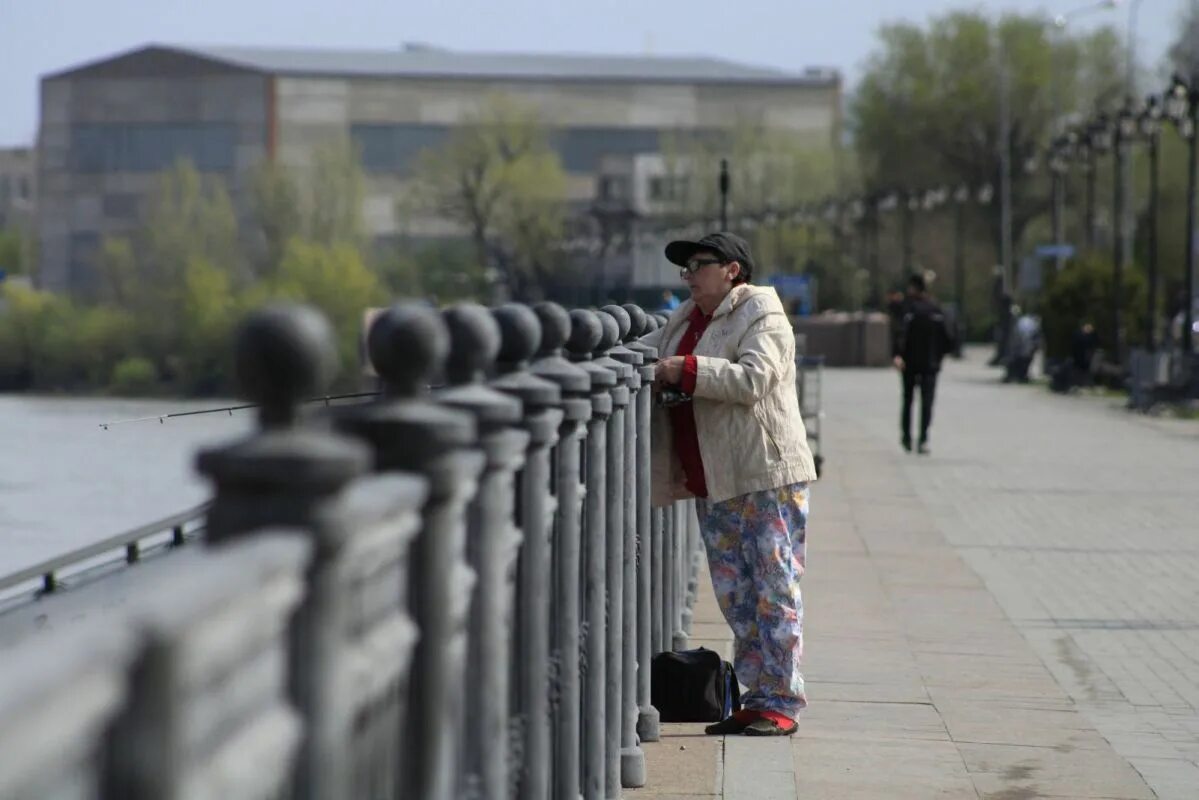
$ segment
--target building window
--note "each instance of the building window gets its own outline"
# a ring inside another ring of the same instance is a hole
[[[628,200],[630,195],[628,178],[624,176],[605,176],[600,178],[599,193],[600,199],[610,201],[621,201]]]
[[[373,173],[387,173],[410,174],[421,151],[440,146],[448,140],[451,129],[447,126],[410,124],[356,124],[351,126],[351,138],[359,150],[361,160],[364,170]]]
[[[89,231],[71,233],[69,244],[69,258],[68,269],[69,290],[74,296],[95,297],[98,293],[100,285],[99,260],[101,237],[98,232]]]
[[[620,155],[631,155],[660,152],[662,131],[655,129],[616,128],[571,128],[556,131],[551,134],[551,145],[559,154],[564,168],[569,172],[596,172],[603,156]]]
[[[649,199],[655,202],[663,202],[680,201],[686,198],[688,186],[688,180],[686,176],[658,176],[650,178],[648,187]]]
[[[71,163],[74,170],[86,173],[121,172],[156,172],[168,169],[185,160],[202,172],[227,172],[233,170],[236,134],[234,126],[227,124],[85,124],[73,126],[71,134]]]
[[[443,145],[450,136],[451,128],[443,125],[397,124],[356,124],[351,126],[351,137],[359,149],[364,170],[375,173],[410,173],[421,151]],[[629,155],[660,152],[662,132],[655,129],[613,128],[569,128],[552,131],[549,136],[549,144],[559,155],[563,166],[568,172],[597,172],[602,157],[612,155]]]
[[[107,219],[124,221],[136,219],[138,215],[140,195],[132,193],[110,193],[104,195],[102,199],[102,213]]]

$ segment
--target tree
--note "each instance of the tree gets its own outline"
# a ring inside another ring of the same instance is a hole
[[[193,280],[200,263],[209,271],[222,271],[221,285],[235,287],[247,281],[238,240],[237,220],[228,194],[221,181],[203,176],[185,161],[160,176],[145,226],[133,237],[108,240],[102,245],[100,263],[102,300],[127,310],[136,320],[144,355],[152,360],[166,379],[190,384],[189,365],[208,359],[188,350],[194,344],[187,304],[195,302]],[[232,288],[220,301],[230,302]]]
[[[483,301],[487,296],[488,283],[483,265],[476,259],[471,243],[460,240],[435,241],[422,244],[412,241],[402,240],[394,251],[380,257],[379,274],[389,294],[396,297],[415,298],[426,298],[437,304],[466,300]]]
[[[1169,68],[1185,76],[1199,75],[1199,0],[1189,0],[1179,11],[1178,37],[1169,50],[1167,59]]]
[[[287,245],[291,240],[301,234],[304,224],[300,186],[292,170],[272,160],[264,160],[255,171],[251,183],[251,206],[253,223],[259,233],[264,251],[262,257],[257,264],[256,273],[261,276],[273,274],[282,258]]]
[[[421,208],[455,222],[468,231],[478,263],[496,267],[517,296],[521,296],[552,270],[555,245],[562,235],[566,176],[535,113],[502,95],[492,95],[456,129],[444,146],[423,152],[414,175]]]
[[[296,166],[268,160],[261,163],[254,173],[251,184],[251,217],[253,230],[263,251],[255,266],[258,277],[271,277],[278,268],[288,246],[297,237],[326,246],[341,244],[361,246],[366,239],[363,212],[365,193],[365,179],[354,144],[344,136],[323,142],[314,149],[310,163],[304,166]]]
[[[365,194],[365,180],[355,145],[345,136],[324,143],[315,149],[312,160],[312,166],[303,183],[306,216],[304,233],[312,242],[328,246],[342,244],[361,245],[365,236],[363,209]]]
[[[24,237],[21,232],[15,229],[0,229],[0,270],[10,274],[24,274],[26,270],[26,263]]]
[[[1049,196],[1043,180],[1025,170],[1025,163],[1034,163],[1055,125],[1055,106],[1061,118],[1107,106],[1122,93],[1120,41],[1113,29],[1105,28],[1083,36],[1052,42],[1048,20],[1038,16],[1006,15],[995,21],[977,12],[956,12],[933,19],[926,29],[907,23],[885,25],[880,32],[882,48],[871,59],[850,110],[854,140],[868,190],[921,189],[940,185],[1000,186],[999,119],[1001,64],[1006,65],[1009,88],[1013,240],[1018,244],[1029,223],[1049,210]],[[990,232],[997,255],[1000,251],[999,214],[994,214]]]
[[[275,278],[258,287],[246,297],[246,307],[252,307],[271,299],[285,299],[310,303],[327,315],[337,334],[342,366],[340,385],[351,386],[356,377],[363,311],[381,305],[387,298],[378,278],[365,264],[358,248],[343,243],[329,246],[294,239],[287,247]]]

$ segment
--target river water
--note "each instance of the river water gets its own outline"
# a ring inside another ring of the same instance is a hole
[[[252,428],[255,414],[250,410],[114,425],[105,430],[100,423],[220,406],[227,401],[159,401],[0,395],[0,576],[106,537],[186,509],[207,500],[209,488],[193,467],[197,450],[236,438]]]

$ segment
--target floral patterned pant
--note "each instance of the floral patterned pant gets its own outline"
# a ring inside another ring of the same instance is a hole
[[[748,690],[741,700],[745,708],[778,712],[794,719],[807,704],[801,670],[803,610],[800,583],[805,567],[805,533],[809,507],[808,483],[797,484],[748,494],[717,503],[697,501],[700,530],[704,540],[712,579],[718,603],[735,636],[734,666],[738,679]]]

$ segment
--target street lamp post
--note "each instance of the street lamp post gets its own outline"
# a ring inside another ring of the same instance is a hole
[[[1049,154],[1048,165],[1052,180],[1052,200],[1051,213],[1053,242],[1055,249],[1055,272],[1060,271],[1063,265],[1063,255],[1060,250],[1065,240],[1064,228],[1065,220],[1065,176],[1067,169],[1068,140],[1064,137],[1059,137],[1054,141]]]
[[[959,343],[968,329],[965,302],[965,264],[964,249],[965,227],[965,208],[970,199],[971,193],[969,187],[963,184],[954,193],[953,197],[955,204],[954,266],[955,278],[955,304],[957,308]]]
[[[719,182],[720,200],[720,222],[722,231],[728,231],[728,198],[730,186],[729,166],[727,159],[721,159],[720,166]]]
[[[1148,286],[1147,295],[1147,314],[1145,335],[1146,347],[1151,351],[1156,348],[1156,331],[1158,275],[1157,223],[1158,214],[1159,144],[1161,121],[1161,106],[1157,96],[1151,96],[1148,101],[1138,120],[1140,135],[1147,141],[1149,152],[1149,183],[1147,267]]]
[[[1113,211],[1112,218],[1113,240],[1113,291],[1112,306],[1116,363],[1122,363],[1123,343],[1122,321],[1123,277],[1126,253],[1125,240],[1126,232],[1124,211],[1125,191],[1125,162],[1128,146],[1137,134],[1137,120],[1130,96],[1116,116],[1111,129],[1114,135],[1113,148]]]
[[[1193,352],[1193,335],[1194,277],[1197,242],[1196,227],[1199,222],[1196,217],[1196,194],[1199,181],[1199,137],[1196,130],[1199,126],[1199,95],[1193,79],[1189,82],[1176,75],[1166,100],[1166,111],[1188,142],[1189,151],[1185,248],[1185,301],[1181,347],[1188,358]]]
[[[903,268],[905,275],[910,275],[914,269],[913,260],[913,218],[916,210],[919,206],[919,199],[913,193],[904,193],[901,217],[901,241]]]

